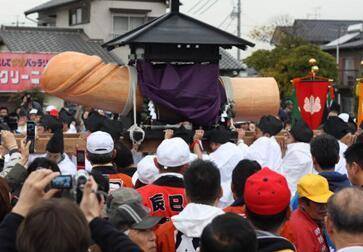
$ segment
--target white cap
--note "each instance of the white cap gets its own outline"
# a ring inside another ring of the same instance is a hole
[[[46,107],[46,112],[49,112],[53,110],[56,110],[56,107],[52,105],[50,105]]]
[[[31,109],[29,113],[30,114],[37,114],[38,110],[36,109]]]
[[[348,123],[349,119],[349,114],[345,113],[341,113],[341,115],[340,113],[338,117],[342,119],[344,122]]]
[[[160,165],[164,166],[165,170],[169,167],[177,167],[182,165],[187,164],[190,162],[190,154],[189,147],[185,141],[181,138],[177,137],[169,139],[166,139],[158,146],[156,156],[157,154],[157,160]]]
[[[154,162],[155,155],[148,155],[141,159],[137,165],[137,170],[134,174],[132,178],[132,181],[135,186],[135,182],[136,184],[137,179],[144,184],[149,184],[153,183],[159,174],[159,171]]]
[[[112,152],[114,148],[114,142],[110,134],[100,131],[98,131],[91,134],[87,137],[87,151],[94,154],[106,154]]]

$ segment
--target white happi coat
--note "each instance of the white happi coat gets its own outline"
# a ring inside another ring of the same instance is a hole
[[[239,147],[232,143],[228,142],[220,146],[219,148],[209,155],[210,161],[214,162],[220,171],[221,177],[221,184],[223,191],[223,196],[220,200],[219,207],[223,208],[233,203],[233,195],[231,189],[232,173],[235,167],[238,163],[240,161],[244,158],[244,154]]]
[[[270,137],[262,136],[256,140],[253,144],[249,146],[247,153],[245,157],[246,159],[255,160],[260,164],[262,168],[267,167],[275,171],[279,171],[281,165],[282,159],[281,147],[276,141],[275,137]]]
[[[346,165],[346,159],[344,157],[344,152],[347,150],[348,146],[340,141],[338,141],[339,145],[339,156],[340,158],[338,163],[335,168],[335,171],[340,173],[343,174],[347,174]]]
[[[280,170],[281,174],[285,176],[287,180],[290,191],[292,196],[294,196],[296,191],[297,185],[298,180],[305,175],[313,172],[313,163],[311,154],[310,149],[310,144],[301,142],[292,143],[287,145],[287,150],[284,158],[283,158]]]

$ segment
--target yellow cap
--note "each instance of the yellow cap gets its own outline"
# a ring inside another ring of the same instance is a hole
[[[299,198],[305,197],[314,202],[319,203],[327,203],[329,199],[334,193],[329,190],[329,185],[327,179],[319,175],[313,174],[307,174],[300,179],[297,185],[297,189],[299,196]]]

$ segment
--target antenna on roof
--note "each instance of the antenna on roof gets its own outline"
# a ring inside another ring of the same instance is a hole
[[[179,0],[169,0],[170,2],[170,8],[172,13],[179,13],[179,9],[180,5]]]

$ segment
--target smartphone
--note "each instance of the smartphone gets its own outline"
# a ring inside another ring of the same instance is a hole
[[[29,150],[30,153],[34,153],[35,143],[35,129],[36,125],[35,122],[31,121],[28,121],[27,124],[27,142],[31,141],[30,147]]]
[[[72,188],[73,180],[71,175],[62,175],[55,177],[51,182],[51,187],[57,189],[70,189]]]
[[[83,150],[77,150],[76,153],[77,166],[77,170],[84,170],[85,168],[85,151]]]

